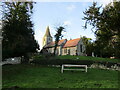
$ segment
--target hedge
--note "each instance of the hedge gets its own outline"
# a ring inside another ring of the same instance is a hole
[[[111,66],[118,65],[116,66],[120,67],[120,64],[119,63],[109,62],[103,61],[99,61],[85,60],[78,60],[64,59],[41,59],[43,60],[38,59],[40,60],[36,59],[30,62],[32,63],[42,65],[58,65],[67,64],[71,64],[84,65],[88,65],[89,68],[92,64],[94,64],[103,65],[107,67],[107,68],[111,68]]]

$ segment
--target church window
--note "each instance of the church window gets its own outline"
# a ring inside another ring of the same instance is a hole
[[[67,49],[65,47],[64,52],[65,53],[67,53]]]
[[[68,55],[70,55],[70,49],[68,49]]]
[[[80,50],[82,53],[82,45],[80,45]]]

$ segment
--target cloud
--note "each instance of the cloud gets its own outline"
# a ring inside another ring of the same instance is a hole
[[[110,0],[101,0],[101,2],[100,2],[103,6],[104,7],[112,1]]]
[[[111,0],[93,0],[100,3],[100,5],[101,3],[103,7],[104,7],[111,2],[113,1]]]
[[[71,21],[64,21],[64,25],[71,25]]]
[[[75,9],[77,7],[75,5],[71,5],[67,7],[67,10],[71,11]]]

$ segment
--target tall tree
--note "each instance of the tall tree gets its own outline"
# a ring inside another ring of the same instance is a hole
[[[97,37],[96,44],[96,46],[100,46],[101,47],[100,52],[101,54],[106,53],[106,55],[110,56],[114,56],[115,55],[116,57],[120,57],[118,54],[119,52],[120,54],[120,41],[119,43],[120,39],[120,22],[119,24],[120,18],[120,1],[118,2],[114,2],[109,4],[105,7],[103,9],[100,5],[98,8],[97,3],[94,2],[92,6],[88,7],[90,8],[88,9],[84,12],[85,16],[84,16],[83,20],[86,20],[85,27],[86,28],[87,28],[87,24],[89,24],[93,26],[94,29],[95,27],[95,33]]]
[[[7,58],[11,57],[22,56],[27,57],[27,54],[30,53],[36,52],[36,49],[39,49],[38,43],[36,41],[34,37],[33,25],[31,19],[32,12],[33,6],[33,2],[7,2],[3,3],[3,4],[5,8],[4,12],[3,25],[2,32],[3,30],[3,58]]]
[[[63,32],[65,28],[63,26],[59,26],[56,31],[55,38],[55,43],[54,52],[54,56],[56,54],[56,50],[58,45],[58,43],[61,37],[62,38],[63,37],[62,32]]]
[[[89,38],[86,38],[88,37],[85,36],[81,37],[81,38],[86,48],[86,52],[87,56],[92,56],[92,52],[94,51],[93,48],[93,42],[91,40],[93,39]]]

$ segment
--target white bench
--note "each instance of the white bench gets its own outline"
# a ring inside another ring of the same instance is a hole
[[[65,69],[65,67],[84,67],[85,68],[85,72],[87,72],[87,65],[73,65],[67,64],[63,64],[61,69],[61,73],[63,73],[64,70],[82,70],[80,69]]]

